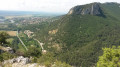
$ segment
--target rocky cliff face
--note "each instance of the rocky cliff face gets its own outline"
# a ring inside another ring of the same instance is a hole
[[[77,15],[90,15],[103,16],[103,12],[101,8],[99,3],[91,3],[93,4],[82,5],[76,6],[70,9],[70,12],[69,10],[68,15],[74,14]]]

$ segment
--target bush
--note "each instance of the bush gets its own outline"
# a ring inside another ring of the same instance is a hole
[[[6,32],[0,32],[0,44],[6,44],[7,43],[6,40],[9,36]]]
[[[28,49],[29,50],[25,52],[25,56],[29,57],[33,56],[31,57],[40,57],[42,54],[41,49],[35,47],[31,47]]]
[[[38,59],[38,63],[42,65],[46,65],[44,66],[49,67],[55,62],[54,54],[52,53],[46,52],[48,53],[44,54],[39,58]]]
[[[0,61],[3,61],[3,58],[0,54]]]
[[[24,54],[24,51],[20,50],[17,50],[15,53],[19,56],[24,56],[25,52]]]
[[[73,67],[71,66],[70,65],[65,63],[66,62],[63,63],[59,61],[56,61],[54,65],[51,67]]]
[[[17,56],[14,54],[10,54],[12,53],[4,52],[6,53],[2,53],[0,56],[0,61],[11,59]]]
[[[97,63],[97,67],[120,67],[120,46],[118,47],[113,46],[112,48],[104,48],[103,51],[104,51],[102,56],[99,57],[99,61]]]

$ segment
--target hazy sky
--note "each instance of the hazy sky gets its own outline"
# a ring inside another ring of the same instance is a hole
[[[102,2],[100,3],[109,2],[116,2],[120,3],[120,0],[0,0],[0,10],[11,10],[26,11],[40,11],[44,12],[42,11],[47,12],[64,12],[64,13],[69,11],[70,8],[74,6],[79,5],[85,4],[93,2]]]

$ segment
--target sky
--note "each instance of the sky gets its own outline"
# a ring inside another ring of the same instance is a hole
[[[45,12],[52,12],[61,13],[65,13],[69,11],[69,9],[77,5],[81,5],[94,2],[102,2],[100,3],[109,2],[116,2],[120,3],[120,0],[0,0],[0,10],[8,10],[12,11],[10,10],[15,11],[30,11]]]

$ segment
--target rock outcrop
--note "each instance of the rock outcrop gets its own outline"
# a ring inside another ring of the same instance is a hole
[[[14,53],[14,50],[12,48],[8,47],[0,46],[0,53],[1,53],[5,52]]]
[[[46,66],[42,66],[37,63],[31,63],[31,60],[30,59],[26,57],[26,58],[22,56],[19,56],[19,57],[8,60],[6,60],[3,62],[2,63],[3,66],[6,67],[44,67]]]
[[[28,58],[24,58],[23,56],[19,56],[19,57],[8,60],[5,60],[3,63],[3,65],[9,63],[11,64],[16,63],[20,63],[24,65],[25,64],[30,63],[30,59]]]
[[[91,3],[93,4],[82,5],[76,6],[70,9],[70,12],[69,10],[68,15],[74,14],[77,15],[90,15],[103,16],[104,15],[102,10],[100,6],[100,3]]]

